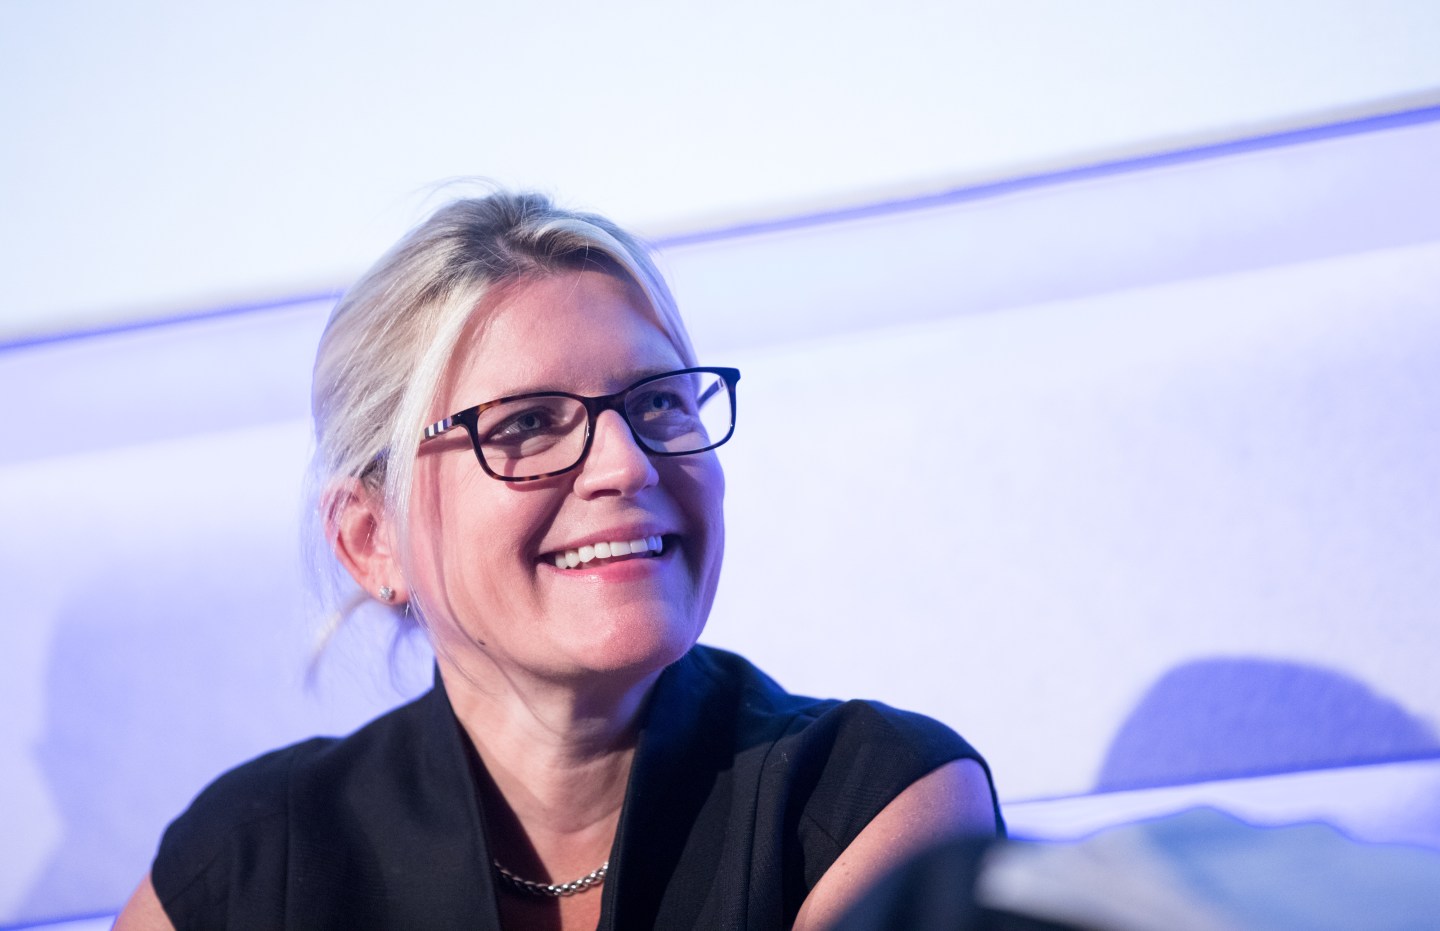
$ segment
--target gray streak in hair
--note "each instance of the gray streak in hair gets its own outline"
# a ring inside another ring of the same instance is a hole
[[[397,524],[403,553],[409,538],[409,507],[416,453],[422,429],[469,326],[483,330],[487,297],[540,277],[594,266],[629,280],[638,287],[685,365],[696,365],[694,352],[670,291],[643,244],[604,217],[562,209],[540,194],[502,192],[448,203],[406,235],[344,295],[333,310],[317,349],[312,388],[315,447],[309,478],[311,561],[321,601],[332,614],[325,639],[364,599],[336,565],[326,534],[336,484],[358,477],[383,498],[386,515]],[[401,627],[425,622],[423,604],[412,611],[391,610]]]

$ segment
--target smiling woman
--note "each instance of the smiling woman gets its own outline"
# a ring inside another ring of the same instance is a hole
[[[327,548],[355,585],[344,610],[372,598],[424,629],[437,656],[433,691],[342,739],[315,739],[267,754],[220,777],[167,830],[151,870],[120,917],[118,928],[824,928],[881,870],[939,835],[999,830],[999,812],[984,761],[963,739],[935,721],[874,703],[794,697],[737,655],[696,645],[716,593],[724,546],[724,477],[715,450],[735,432],[738,370],[699,366],[669,292],[641,246],[604,218],[560,210],[539,196],[498,194],[448,205],[404,239],[338,304],[319,346],[314,385],[316,515]]]

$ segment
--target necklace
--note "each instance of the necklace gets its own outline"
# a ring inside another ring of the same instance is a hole
[[[603,884],[608,868],[608,860],[597,868],[584,876],[570,882],[558,884],[541,883],[516,876],[496,859],[492,861],[494,866],[502,880],[515,890],[541,897],[564,897],[580,893]]]

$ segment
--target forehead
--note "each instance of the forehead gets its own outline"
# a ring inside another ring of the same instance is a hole
[[[618,390],[648,374],[683,367],[679,352],[662,328],[642,291],[634,283],[601,271],[587,270],[561,273],[523,282],[498,295],[487,313],[482,304],[480,325],[472,328],[457,351],[450,395],[468,405],[503,396],[541,390],[560,390],[588,394],[603,394]]]

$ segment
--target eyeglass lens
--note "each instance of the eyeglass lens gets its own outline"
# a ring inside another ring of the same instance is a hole
[[[585,404],[573,398],[551,395],[506,402],[486,409],[478,415],[475,432],[485,464],[495,474],[506,477],[531,477],[565,470],[577,464],[584,452],[588,416]],[[711,372],[675,374],[645,382],[629,390],[620,401],[623,415],[643,447],[654,453],[674,455],[700,451],[725,441],[733,426],[731,395],[721,377]]]

